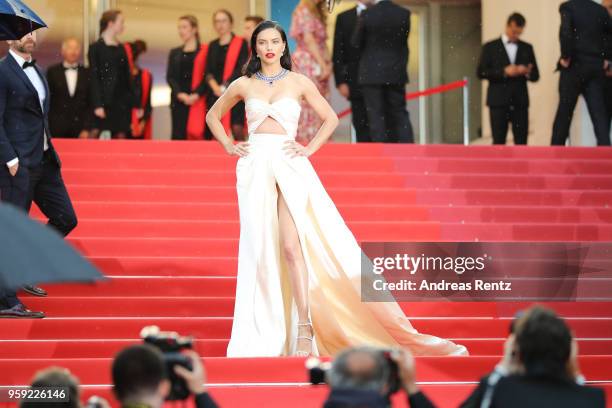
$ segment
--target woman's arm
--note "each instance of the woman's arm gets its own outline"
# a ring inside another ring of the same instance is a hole
[[[306,76],[298,74],[298,80],[302,89],[302,95],[323,121],[322,125],[315,136],[306,147],[308,155],[310,155],[318,150],[331,136],[338,125],[339,121],[338,117],[327,100],[323,97],[314,83]]]
[[[243,99],[243,91],[247,77],[241,77],[232,83],[213,105],[209,110],[206,116],[206,122],[213,135],[223,146],[227,153],[231,155],[236,154],[240,156],[246,155],[247,151],[242,147],[246,144],[244,142],[234,146],[232,138],[227,135],[220,119],[237,103]]]

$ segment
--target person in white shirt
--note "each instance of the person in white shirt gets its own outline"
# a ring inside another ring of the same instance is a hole
[[[527,145],[529,123],[528,118],[529,101],[527,81],[535,82],[539,80],[539,72],[533,48],[530,44],[520,40],[523,31],[526,24],[525,18],[520,13],[514,13],[508,17],[505,31],[501,37],[484,44],[477,70],[478,77],[489,81],[487,96],[487,103],[490,113],[491,130],[494,144],[505,144],[508,130],[508,124],[511,123],[515,145]]]
[[[91,102],[90,81],[90,70],[80,64],[81,52],[81,44],[76,38],[66,38],[62,44],[62,51],[63,62],[52,66],[47,71],[47,79],[50,91],[50,99],[49,124],[52,137],[57,138],[81,138],[85,139],[89,137],[93,116],[93,106]]]
[[[60,173],[61,163],[51,141],[48,123],[49,99],[49,89],[45,78],[32,58],[32,53],[36,46],[36,32],[31,32],[19,40],[7,41],[10,48],[7,56],[0,61],[0,161],[5,164],[0,168],[0,201],[11,204],[29,212],[33,200],[49,220],[48,224],[65,236],[76,227],[77,218]],[[45,313],[29,311],[21,302],[14,291],[0,287],[0,318],[43,318]],[[30,293],[39,296],[45,296],[46,292],[40,288],[31,286],[23,288]]]

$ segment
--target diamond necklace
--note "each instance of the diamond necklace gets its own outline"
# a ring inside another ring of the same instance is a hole
[[[280,72],[274,75],[270,76],[268,76],[264,75],[260,70],[255,73],[255,77],[260,80],[267,82],[269,86],[273,86],[274,82],[275,82],[283,78],[287,75],[289,71],[287,69],[283,68],[282,68]]]

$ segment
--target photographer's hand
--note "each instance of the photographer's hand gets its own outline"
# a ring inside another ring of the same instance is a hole
[[[510,334],[504,343],[504,355],[502,359],[498,365],[503,371],[506,375],[515,374],[519,374],[522,370],[522,366],[520,362],[517,357],[517,353],[516,339],[514,334]]]
[[[408,395],[413,395],[419,392],[419,389],[416,383],[416,378],[415,361],[413,355],[405,349],[398,349],[393,350],[390,355],[392,360],[397,363],[399,370],[399,376],[402,382],[402,387]]]
[[[181,366],[175,366],[175,373],[186,381],[187,386],[191,392],[195,395],[201,394],[207,392],[205,384],[206,380],[206,372],[199,356],[194,350],[187,350],[183,352],[191,361],[193,369],[192,372]]]

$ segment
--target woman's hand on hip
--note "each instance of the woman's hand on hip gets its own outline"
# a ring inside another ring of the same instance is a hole
[[[229,155],[243,157],[247,156],[249,154],[248,147],[250,146],[248,142],[240,142],[236,144],[228,144],[226,147],[226,151]]]
[[[308,157],[312,155],[312,151],[307,147],[301,144],[294,140],[289,140],[285,142],[285,147],[282,149],[288,153],[292,159],[299,156]]]

